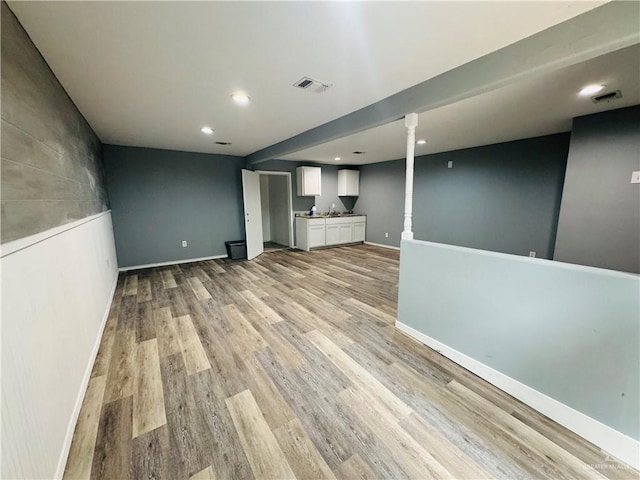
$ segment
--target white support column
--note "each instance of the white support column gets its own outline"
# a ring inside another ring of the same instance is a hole
[[[406,172],[404,224],[404,229],[401,235],[401,240],[413,240],[412,223],[413,184],[414,176],[414,160],[415,138],[415,129],[418,123],[418,113],[405,114],[405,125],[408,129],[407,136]]]

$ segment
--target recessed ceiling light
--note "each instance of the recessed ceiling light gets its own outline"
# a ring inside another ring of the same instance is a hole
[[[417,140],[416,144],[421,145],[423,145],[427,143],[427,141],[423,139],[419,139],[421,140]]]
[[[243,104],[241,105],[248,104],[250,101],[250,97],[245,94],[242,94],[238,93],[236,94],[232,94],[231,96],[232,100],[238,104]]]
[[[341,159],[341,157],[335,157],[334,160],[336,161],[340,161]]]
[[[581,89],[579,92],[580,95],[585,96],[591,95],[599,92],[604,89],[604,85],[591,84],[593,85],[588,85]]]
[[[214,131],[211,127],[205,126],[201,128],[201,132],[205,134],[210,135],[214,133]]]

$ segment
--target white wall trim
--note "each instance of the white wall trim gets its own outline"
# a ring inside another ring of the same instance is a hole
[[[121,267],[119,269],[120,272],[125,272],[131,270],[135,270],[156,267],[163,266],[167,266],[188,263],[210,260],[224,258],[229,258],[225,253],[224,255],[220,255],[204,257],[187,259],[156,263],[140,265]]]
[[[101,323],[98,336],[97,336],[89,362],[86,368],[82,383],[80,388],[72,416],[70,420],[56,471],[55,479],[62,479],[70,451],[74,432],[81,410],[82,405],[88,386],[93,368],[100,346],[113,301],[118,281],[118,275],[116,275],[111,288],[110,299],[106,307]]]
[[[2,412],[9,420],[9,424],[3,425],[9,438],[17,439],[12,449],[2,449],[2,473],[8,478],[49,478],[62,477],[70,449],[74,431],[79,416],[112,302],[118,276],[111,215],[107,212],[62,228],[57,228],[22,244],[0,260],[2,271],[11,281],[2,283],[2,342],[3,364],[3,391]]]
[[[400,251],[400,247],[393,246],[366,241],[365,240],[364,244],[369,245],[386,248]]]
[[[61,225],[42,232],[12,241],[0,245],[0,259],[24,249],[67,231],[73,229],[111,213],[111,210],[107,210],[63,225]]]
[[[635,468],[640,470],[640,442],[524,384],[430,337],[397,320],[396,325],[398,329],[448,358],[560,424],[571,430],[609,453]]]

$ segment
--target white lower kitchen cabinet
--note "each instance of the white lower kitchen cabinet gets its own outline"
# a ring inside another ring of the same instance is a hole
[[[365,242],[365,237],[366,223],[363,219],[362,221],[358,221],[353,223],[352,228],[352,242]],[[356,218],[364,218],[366,217],[353,217]]]
[[[325,235],[326,245],[334,245],[340,243],[340,232],[339,234],[340,225],[326,225]]]
[[[308,244],[309,248],[313,248],[323,246],[326,244],[326,236],[325,227],[322,225],[310,225],[308,229]]]
[[[295,225],[296,235],[296,243],[299,249],[302,249],[308,251],[312,248],[321,247],[326,245],[325,234],[325,218],[312,218],[296,217]]]
[[[296,242],[297,248],[307,251],[314,248],[339,245],[358,242],[364,242],[366,225],[366,216],[349,216],[347,217],[329,217],[322,218],[296,217]]]
[[[339,243],[348,243],[357,241],[353,239],[352,230],[352,226],[350,225],[340,225],[339,228]]]
[[[351,219],[356,217],[341,217],[337,218],[326,218],[326,246],[348,243],[352,242],[352,227],[353,223]],[[362,216],[357,218],[363,218]]]

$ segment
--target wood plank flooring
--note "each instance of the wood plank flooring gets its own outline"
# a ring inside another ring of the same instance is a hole
[[[216,260],[127,272],[121,275],[71,447],[64,478],[121,479],[332,479],[551,478],[556,479],[639,478],[638,472],[608,456],[596,447],[395,329],[399,251],[364,245],[305,252],[284,250],[265,254],[253,261]]]

